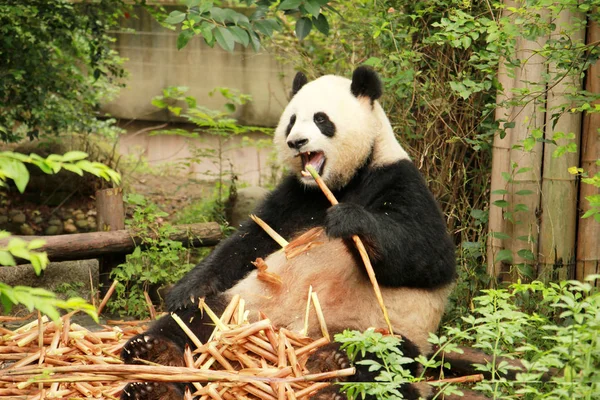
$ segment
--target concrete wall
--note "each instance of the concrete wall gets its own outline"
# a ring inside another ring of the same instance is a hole
[[[237,89],[253,96],[253,101],[239,110],[236,116],[242,123],[263,126],[273,126],[277,123],[280,113],[286,104],[294,73],[291,66],[282,65],[271,55],[264,51],[257,53],[250,49],[244,49],[237,43],[233,53],[226,52],[216,45],[212,49],[199,37],[192,38],[184,49],[178,51],[176,47],[177,32],[162,28],[142,7],[136,7],[133,15],[123,21],[123,31],[113,33],[116,39],[115,48],[121,56],[128,59],[125,65],[130,74],[126,87],[115,101],[105,105],[103,109],[118,118],[160,121],[168,120],[167,111],[159,111],[150,104],[152,97],[161,94],[162,90],[169,86],[190,86],[190,94],[196,97],[202,105],[215,109],[222,109],[224,102],[219,94],[209,98],[208,92],[217,87],[223,86]],[[172,6],[166,6],[168,12],[176,8]]]
[[[118,149],[121,154],[144,158],[149,164],[156,167],[162,164],[177,163],[177,168],[168,167],[169,174],[178,174],[187,177],[210,181],[215,179],[219,169],[216,156],[207,156],[188,164],[188,160],[203,150],[212,150],[217,151],[219,147],[219,140],[216,136],[205,134],[198,139],[175,135],[151,135],[143,131],[152,126],[156,126],[157,122],[139,121],[130,121],[126,123],[128,134],[121,136]],[[264,147],[264,141],[270,142],[270,137],[259,133],[250,132],[244,136],[253,141],[263,140],[262,145],[257,147],[243,144],[243,136],[238,136],[222,143],[222,158],[225,171],[229,170],[231,165],[240,182],[263,186],[273,183],[273,173],[279,172],[273,170],[274,166],[270,160],[271,154],[271,147]],[[179,124],[175,127],[192,130],[192,125]],[[224,178],[229,179],[227,174]]]

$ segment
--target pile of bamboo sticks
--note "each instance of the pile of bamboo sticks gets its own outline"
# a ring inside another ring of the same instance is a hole
[[[190,338],[196,349],[186,348],[184,353],[185,367],[149,365],[124,365],[119,357],[123,345],[132,337],[147,330],[144,321],[115,326],[113,321],[108,325],[99,326],[100,330],[92,331],[71,321],[71,313],[56,321],[50,321],[44,316],[15,330],[0,329],[0,399],[9,399],[98,398],[117,399],[127,382],[140,381],[163,382],[192,382],[196,396],[203,400],[212,399],[256,398],[277,400],[306,398],[329,384],[328,380],[354,374],[353,368],[321,373],[312,373],[305,367],[310,354],[330,342],[327,337],[315,340],[284,329],[276,329],[264,314],[257,322],[249,323],[243,300],[236,295],[219,319],[204,303],[203,311],[209,315],[216,326],[211,338],[203,344],[174,313],[162,318],[174,318]]]
[[[92,331],[71,321],[72,312],[55,321],[49,321],[45,316],[37,319],[15,330],[0,327],[0,399],[28,399],[77,398],[94,397],[117,398],[126,382],[117,382],[108,386],[93,379],[85,380],[77,379],[79,372],[61,374],[56,380],[41,370],[68,366],[76,368],[83,366],[117,366],[122,363],[119,357],[122,346],[132,337],[145,331],[147,321],[126,322],[122,321],[109,321],[108,325],[98,326],[99,330]],[[0,317],[0,323],[15,320],[9,317]],[[31,373],[26,371],[36,369],[40,370]]]

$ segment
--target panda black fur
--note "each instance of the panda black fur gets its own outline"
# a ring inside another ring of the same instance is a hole
[[[408,347],[415,345],[422,352],[428,352],[427,334],[437,329],[455,274],[454,246],[447,232],[442,214],[419,172],[395,138],[390,123],[377,100],[382,94],[381,83],[375,72],[365,66],[355,69],[352,80],[329,75],[309,83],[301,72],[294,78],[291,101],[282,114],[273,140],[283,161],[292,171],[258,208],[257,214],[284,237],[290,239],[312,228],[325,227],[320,239],[323,243],[303,255],[287,260],[274,241],[252,221],[243,222],[236,233],[222,243],[204,260],[178,282],[167,297],[167,309],[178,314],[203,341],[212,333],[211,321],[203,320],[197,309],[197,300],[202,297],[217,313],[222,311],[233,294],[240,294],[246,301],[247,309],[263,311],[276,325],[295,330],[302,328],[308,285],[318,294],[328,326],[334,331],[386,326],[364,268],[349,241],[352,235],[358,234],[366,244],[394,329],[406,339]],[[144,334],[134,338],[125,345],[122,356],[126,363],[134,363],[136,357],[168,365],[182,365],[182,350],[188,339],[171,317],[162,317]],[[127,386],[122,398],[173,398],[172,388],[160,388],[139,384]],[[265,258],[270,271],[282,277],[283,285],[278,288],[257,279],[252,261],[259,257]],[[302,172],[308,162],[317,169],[340,203],[332,207],[310,176]],[[309,325],[317,329],[316,320]]]

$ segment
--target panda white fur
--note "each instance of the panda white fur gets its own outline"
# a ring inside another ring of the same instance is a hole
[[[263,311],[276,325],[298,331],[302,328],[309,284],[317,292],[329,328],[333,331],[386,326],[363,265],[349,240],[354,233],[363,239],[368,251],[395,331],[416,345],[421,352],[428,352],[427,333],[436,330],[455,276],[454,248],[438,206],[420,174],[396,139],[389,121],[377,100],[382,94],[381,82],[374,71],[366,67],[358,67],[351,80],[337,76],[323,76],[309,83],[301,72],[294,79],[291,101],[285,109],[275,132],[274,143],[283,162],[291,172],[257,210],[257,214],[284,237],[290,239],[312,228],[323,227],[325,232],[319,239],[322,244],[299,256],[288,260],[275,242],[252,221],[243,222],[236,233],[222,243],[174,287],[167,298],[168,309],[178,314],[202,340],[207,339],[214,327],[197,312],[197,299],[202,298],[217,312],[222,311],[233,294],[240,294],[246,301],[247,309]],[[138,357],[163,364],[181,365],[183,348],[188,339],[170,317],[159,319],[145,334],[134,338],[124,346],[122,357],[128,364]],[[135,384],[127,387],[121,398],[174,398],[173,388]],[[312,178],[303,173],[306,163],[314,166],[341,203],[332,207]],[[282,287],[259,280],[252,261],[259,257],[267,258],[268,271],[281,277]],[[314,320],[309,323],[314,335],[320,334],[318,323]]]

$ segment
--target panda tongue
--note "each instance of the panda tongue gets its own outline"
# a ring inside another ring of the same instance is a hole
[[[318,173],[322,173],[321,169],[323,165],[325,160],[324,156],[322,152],[311,152],[310,154],[304,153],[302,156],[305,169],[307,165],[311,165]],[[310,176],[309,174],[304,176]]]

